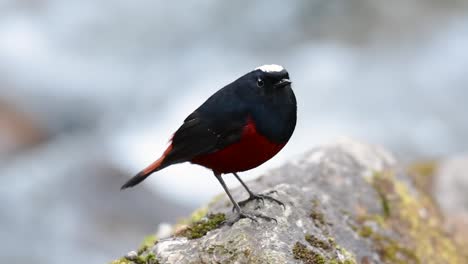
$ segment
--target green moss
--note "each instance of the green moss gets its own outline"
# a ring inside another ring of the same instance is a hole
[[[220,213],[218,214],[212,214],[201,220],[192,224],[182,231],[177,235],[186,237],[190,239],[196,239],[204,236],[208,232],[219,227],[224,220],[226,219],[224,214]]]
[[[151,252],[145,255],[140,255],[135,259],[131,261],[134,261],[130,263],[139,264],[159,264],[159,262],[156,258],[155,254]]]
[[[327,262],[327,264],[356,264],[356,261],[353,259],[346,259],[343,261],[342,261],[338,259],[332,259]]]
[[[463,263],[462,251],[446,233],[442,228],[443,221],[438,209],[428,195],[418,188],[410,191],[406,184],[398,180],[392,171],[376,173],[370,182],[382,200],[383,216],[373,215],[358,216],[356,221],[358,225],[355,230],[360,235],[371,240],[372,244],[384,263]],[[426,167],[422,171],[427,175],[434,170]],[[374,222],[378,228],[374,229],[369,228],[369,222]]]
[[[237,253],[237,251],[233,249],[228,249],[226,246],[218,244],[213,244],[215,245],[212,245],[205,251],[210,254],[229,255],[236,255]]]
[[[205,251],[210,254],[214,254],[216,252],[221,251],[222,253],[227,252],[227,250],[224,245],[219,245],[216,244],[212,245]]]
[[[362,237],[366,238],[370,237],[373,233],[373,231],[371,227],[369,226],[362,226],[362,228],[358,230],[358,234]]]
[[[314,220],[314,224],[318,227],[322,226],[326,224],[326,221],[323,213],[319,210],[320,203],[318,199],[313,199],[312,202],[312,210],[309,216]]]
[[[134,258],[136,259],[131,259],[131,260],[124,257],[120,259],[112,261],[110,264],[159,264],[158,260],[156,258],[155,254],[151,252],[145,255],[139,255]]]
[[[404,246],[403,239],[400,244],[397,240],[391,238],[391,237],[374,232],[369,226],[364,226],[356,232],[360,235],[365,238],[369,238],[372,240],[372,244],[384,262],[385,263],[395,263],[399,264],[406,263],[420,263],[418,258],[415,254],[411,249]]]
[[[247,242],[250,236],[243,232],[236,232],[235,234],[231,234],[227,242],[213,243],[209,243],[201,248],[203,251],[211,255],[211,258],[214,259],[222,258],[224,263],[246,263],[244,262],[253,263],[264,263],[254,261],[256,257],[252,251],[253,249],[245,245],[244,242]],[[268,253],[264,251],[263,257]],[[220,263],[222,262],[217,262],[213,260],[213,263]]]
[[[331,247],[336,247],[337,245],[334,238],[330,237],[327,238],[329,245],[330,243]]]
[[[327,250],[331,248],[330,244],[327,242],[319,239],[313,235],[307,234],[305,236],[305,240],[312,246],[317,248],[321,248],[325,250]]]
[[[321,241],[317,239],[310,235],[306,235],[306,239],[310,244],[316,248],[320,248],[324,250],[328,257],[312,250],[307,248],[307,246],[299,242],[296,243],[293,248],[293,254],[294,258],[302,261],[304,263],[309,264],[356,264],[356,261],[353,255],[343,248],[336,245],[334,239],[328,239],[329,242]],[[337,257],[339,253],[340,257]]]
[[[390,203],[388,198],[387,195],[392,190],[388,190],[393,187],[392,183],[387,178],[383,177],[381,173],[375,173],[373,178],[371,182],[378,195],[380,199],[381,204],[384,218],[385,218],[389,217],[391,212],[390,209]]]
[[[319,254],[311,250],[307,249],[307,246],[297,241],[292,250],[295,259],[301,260],[303,263],[310,264],[326,264],[327,262],[326,258]]]
[[[315,221],[313,222],[317,223],[321,225],[323,225],[327,222],[325,222],[325,218],[323,214],[323,213],[314,210],[314,211],[311,212],[310,217]]]
[[[145,258],[146,264],[159,264],[159,262],[156,258],[156,255],[155,254],[151,252],[151,254],[150,252],[147,256],[146,254],[146,260]]]
[[[422,262],[420,260],[413,250],[404,246],[405,245],[397,241],[388,237],[382,236],[376,233],[373,237],[374,244],[377,248],[377,250],[382,259],[385,263],[406,264],[406,263],[411,264],[418,264]]]
[[[129,260],[124,257],[123,258],[110,262],[110,264],[134,264],[133,262]]]
[[[327,228],[324,227],[331,224],[327,222],[324,215],[320,209],[320,202],[317,198],[312,201],[312,209],[310,216],[313,220],[315,225],[321,230],[323,236],[327,236],[327,240],[323,240],[312,234],[306,234],[305,239],[310,245],[325,254],[322,255],[310,250],[308,250],[306,246],[300,243],[296,243],[293,249],[293,253],[296,259],[300,259],[305,263],[315,263],[338,264],[355,264],[356,261],[354,256],[343,248],[338,245],[333,237],[329,236],[329,232]],[[350,212],[341,212],[345,215]]]
[[[133,259],[129,259],[125,257],[114,261],[110,263],[112,264],[157,264],[159,263],[156,258],[155,253],[151,252],[146,253],[151,247],[157,243],[157,237],[154,235],[150,235],[146,237],[145,237],[140,246],[137,252],[137,256]]]
[[[177,223],[173,226],[172,230],[172,234],[176,236],[179,236],[181,232],[184,232],[187,228],[187,227],[192,225],[197,222],[201,221],[207,215],[208,211],[208,207],[204,206],[195,210],[189,217],[178,219]]]
[[[410,165],[407,170],[408,174],[412,180],[416,188],[427,195],[427,196],[432,197],[432,191],[433,187],[434,177],[438,169],[438,163],[435,161],[419,161],[421,162],[416,162]]]
[[[319,199],[316,198],[312,200],[312,205],[314,208],[318,208],[320,206],[320,202]]]
[[[150,235],[146,237],[145,237],[138,250],[138,255],[140,255],[144,252],[148,250],[150,248],[157,243],[157,239],[155,235]]]
[[[416,162],[412,164],[408,167],[408,172],[411,173],[419,174],[419,175],[427,177],[434,176],[437,171],[438,167],[438,163],[435,161],[419,161],[421,162]]]
[[[344,259],[344,261],[338,260],[340,259],[335,259],[335,261],[339,261],[336,263],[343,264],[355,264],[357,263],[355,257],[352,253],[348,251],[344,248],[340,246],[336,246],[336,249],[339,253]]]

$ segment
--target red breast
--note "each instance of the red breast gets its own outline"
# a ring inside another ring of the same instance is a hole
[[[245,171],[257,167],[273,157],[284,147],[286,143],[282,144],[274,143],[270,141],[265,137],[258,133],[256,126],[252,119],[250,117],[247,123],[243,130],[240,141],[221,150],[211,153],[199,156],[191,160],[191,162],[211,169],[216,173],[229,173]]]

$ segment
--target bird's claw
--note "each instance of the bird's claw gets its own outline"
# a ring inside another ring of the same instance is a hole
[[[251,194],[249,198],[245,200],[238,202],[239,206],[243,207],[244,206],[248,203],[253,200],[260,200],[264,205],[264,201],[265,199],[276,203],[280,205],[285,209],[285,204],[277,199],[270,196],[268,194],[276,193],[278,192],[274,190],[269,192],[266,194]],[[233,207],[233,212],[235,209],[235,207]]]
[[[243,211],[239,211],[233,219],[228,220],[224,221],[224,223],[231,226],[232,225],[241,219],[249,219],[256,223],[258,223],[257,217],[263,219],[267,221],[275,221],[273,222],[277,223],[277,220],[274,218],[260,214],[247,213]]]
[[[264,200],[269,198],[262,197],[264,196],[260,194],[252,194],[254,195],[250,195],[248,199],[238,202],[239,206],[243,207],[251,201],[256,200],[260,200],[263,206],[264,204]]]

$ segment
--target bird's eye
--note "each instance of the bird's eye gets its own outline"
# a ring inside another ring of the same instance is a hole
[[[262,87],[264,86],[264,81],[263,80],[259,78],[257,81],[257,86],[261,88]]]

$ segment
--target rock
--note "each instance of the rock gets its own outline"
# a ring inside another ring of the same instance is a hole
[[[466,194],[466,190],[468,190],[468,156],[461,156],[444,160],[439,164],[435,180],[436,182],[434,192],[436,198],[441,208],[447,215],[460,213],[464,212],[468,214],[468,197]]]
[[[130,252],[129,251],[125,257],[127,260],[136,260],[138,257],[138,253],[135,251],[131,251]]]
[[[445,216],[447,228],[452,232],[459,243],[464,243],[466,249],[468,246],[468,218],[468,196],[465,191],[468,190],[468,155],[450,158],[441,161],[435,174],[434,185],[433,189],[435,198],[437,202],[440,206]]]
[[[173,236],[162,239],[153,246],[141,249],[139,258],[151,263],[374,263],[468,263],[468,258],[454,241],[443,229],[441,214],[431,198],[416,186],[406,171],[399,168],[391,154],[381,148],[347,140],[312,150],[296,162],[287,164],[248,184],[252,189],[262,193],[277,191],[273,195],[285,203],[286,209],[272,202],[251,202],[244,207],[248,211],[254,211],[276,218],[277,223],[260,220],[257,224],[248,219],[243,219],[231,226],[223,224],[223,219],[232,217],[231,205],[225,195],[217,197],[207,206],[194,213],[192,221],[174,226]],[[247,193],[237,187],[232,193],[237,200],[245,198]],[[121,259],[113,263],[122,263]]]

